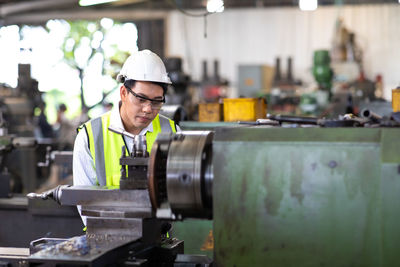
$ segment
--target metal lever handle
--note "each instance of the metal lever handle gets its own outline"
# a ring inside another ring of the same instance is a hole
[[[134,135],[128,132],[121,128],[113,127],[109,126],[108,129],[109,130],[115,133],[122,135],[124,135],[133,139],[134,140],[134,144],[132,150],[133,155],[136,156],[142,157],[147,155],[147,148],[146,143],[145,136],[141,135]]]
[[[135,139],[136,135],[134,135],[128,132],[121,128],[117,127],[113,127],[109,126],[108,129],[109,130],[115,133],[122,135],[124,135],[133,139]]]

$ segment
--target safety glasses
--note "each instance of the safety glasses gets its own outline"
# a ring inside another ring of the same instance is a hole
[[[159,100],[157,99],[153,99],[143,96],[137,94],[130,88],[125,86],[130,93],[134,96],[134,103],[142,106],[143,107],[150,105],[152,109],[160,109],[165,102],[165,98],[163,95],[163,98]]]

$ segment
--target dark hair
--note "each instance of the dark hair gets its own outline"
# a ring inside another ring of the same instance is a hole
[[[134,88],[135,84],[136,84],[136,80],[128,79],[130,80],[125,80],[124,85],[126,87],[130,88],[130,89]],[[165,95],[167,91],[168,87],[168,85],[164,83],[158,82],[151,82],[151,83],[159,86],[162,87],[163,91],[163,95]]]
[[[59,110],[64,112],[65,110],[66,112],[67,108],[65,104],[63,103],[62,102],[59,106]]]

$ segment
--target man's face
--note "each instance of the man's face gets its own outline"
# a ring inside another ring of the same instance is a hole
[[[145,99],[159,100],[159,101],[163,100],[163,90],[161,86],[148,82],[140,81],[136,81],[135,86],[129,89],[124,86],[121,86],[120,93],[122,104],[120,111],[122,121],[124,125],[125,129],[133,134],[139,134],[141,130],[148,126],[151,123],[158,113],[160,108],[150,104],[151,101]]]

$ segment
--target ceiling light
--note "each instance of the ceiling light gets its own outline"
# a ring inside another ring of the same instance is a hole
[[[119,1],[117,0],[79,0],[79,5],[82,6],[87,6],[101,4],[105,3]]]
[[[224,10],[224,1],[222,0],[208,0],[207,3],[207,11],[211,13],[219,12],[223,12]]]
[[[318,0],[299,0],[299,8],[303,11],[313,11],[317,9],[318,5]]]

